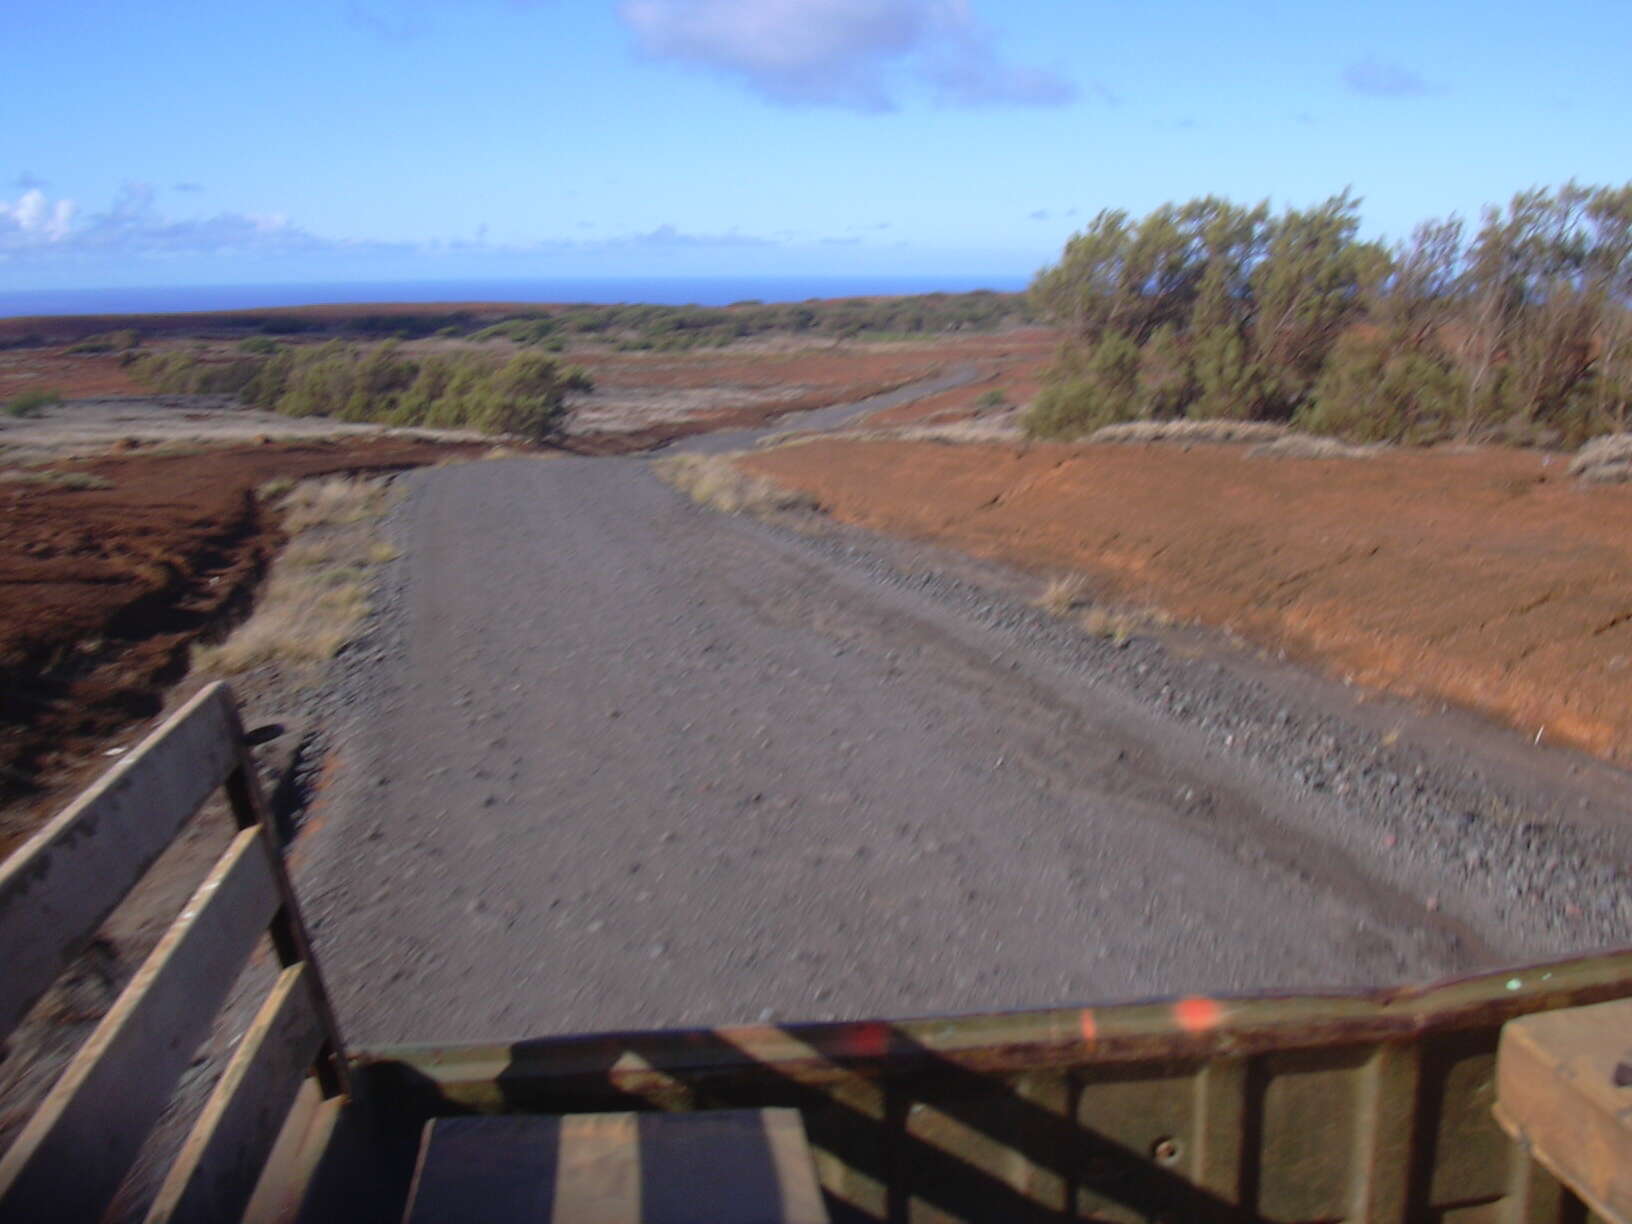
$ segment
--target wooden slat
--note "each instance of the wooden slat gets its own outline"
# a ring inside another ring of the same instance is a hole
[[[645,1219],[642,1191],[640,1133],[637,1114],[631,1113],[567,1116],[560,1120],[558,1162],[552,1218],[573,1224],[624,1224]]]
[[[259,829],[242,830],[75,1058],[0,1164],[0,1219],[94,1219],[111,1196],[211,1024],[213,1017],[278,904],[278,894]]]
[[[814,1161],[801,1116],[795,1109],[774,1108],[761,1111],[767,1141],[775,1169],[781,1200],[781,1218],[789,1224],[827,1224],[829,1219],[816,1173]]]
[[[281,903],[270,932],[281,965],[304,963],[309,967],[309,983],[316,1008],[326,1036],[328,1051],[318,1066],[318,1075],[326,1095],[350,1095],[350,1077],[343,1039],[302,917],[300,904],[284,862],[283,847],[261,788],[254,761],[247,747],[237,711],[229,698],[227,712],[233,742],[237,745],[238,765],[228,776],[226,788],[234,814],[241,827],[258,826],[271,863]]]
[[[533,1116],[438,1118],[427,1125],[405,1219],[408,1224],[518,1224],[547,1220],[567,1224],[829,1224],[800,1114],[790,1108],[672,1113],[651,1112]]]
[[[238,759],[230,697],[224,685],[215,684],[199,693],[89,790],[0,866],[0,1039],[6,1035],[68,965],[209,793],[222,783]]]
[[[148,1221],[197,1221],[203,1223],[239,1219],[303,1081],[326,1038],[312,995],[309,968],[298,964],[285,969],[243,1039],[155,1201]]]
[[[331,1148],[340,1129],[342,1112],[348,1105],[347,1098],[325,1097],[317,1080],[307,1080],[302,1086],[283,1130],[261,1173],[259,1183],[244,1212],[242,1224],[286,1224],[306,1217],[302,1206],[317,1187],[317,1179],[324,1162],[332,1158]]]
[[[1632,1224],[1632,1003],[1632,999],[1527,1016],[1504,1025],[1498,1054],[1496,1115],[1503,1128],[1605,1220]]]

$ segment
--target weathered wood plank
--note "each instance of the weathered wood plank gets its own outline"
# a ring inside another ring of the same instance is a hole
[[[774,1108],[760,1111],[781,1195],[781,1218],[789,1224],[827,1224],[828,1215],[816,1174],[813,1156],[801,1117],[796,1109]]]
[[[648,1221],[643,1189],[640,1116],[631,1112],[606,1114],[565,1116],[560,1120],[558,1163],[555,1181],[552,1218],[576,1224],[620,1224],[627,1221]]]
[[[300,904],[284,863],[282,842],[271,817],[235,706],[229,699],[227,713],[233,742],[237,747],[238,765],[227,777],[226,788],[234,815],[241,827],[259,826],[271,862],[281,902],[270,932],[282,966],[305,962],[309,967],[309,980],[316,1009],[326,1035],[328,1051],[316,1069],[326,1095],[350,1095],[350,1083],[343,1039],[301,913]]]
[[[324,1043],[325,1033],[311,993],[311,973],[306,965],[295,965],[284,970],[239,1046],[151,1208],[148,1221],[197,1221],[203,1224],[240,1218],[304,1079]]]
[[[469,1224],[549,1220],[567,1224],[828,1224],[801,1116],[793,1109],[772,1108],[675,1114],[655,1112],[564,1115],[440,1118],[428,1123],[406,1217],[409,1224]]]
[[[218,1008],[278,905],[279,897],[259,828],[240,833],[75,1058],[0,1164],[0,1219],[93,1219],[109,1199],[162,1109],[176,1081],[208,1031]]]
[[[87,943],[101,923],[160,854],[203,800],[223,782],[239,758],[230,696],[225,686],[217,683],[199,693],[144,740],[142,744],[0,866],[0,1023],[0,1038],[6,1035]]]
[[[1503,1027],[1498,1055],[1496,1116],[1502,1127],[1603,1219],[1632,1224],[1632,1003],[1631,999],[1537,1014],[1509,1022]]]
[[[314,1190],[318,1173],[325,1161],[334,1158],[331,1150],[348,1102],[346,1098],[325,1097],[316,1079],[308,1079],[301,1087],[284,1128],[261,1173],[255,1192],[244,1210],[242,1224],[286,1224],[307,1218],[303,1205]]]

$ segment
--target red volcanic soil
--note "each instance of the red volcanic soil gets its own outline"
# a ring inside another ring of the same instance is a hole
[[[743,459],[750,470],[811,493],[840,521],[928,540],[1046,572],[1078,571],[1097,577],[1115,597],[1145,602],[1317,661],[1362,684],[1479,709],[1549,742],[1573,744],[1621,763],[1632,758],[1632,487],[1580,486],[1565,475],[1563,459],[1507,449],[1400,451],[1367,460],[1253,459],[1237,446],[943,446],[933,443],[816,441]]]
[[[148,389],[137,383],[121,363],[119,354],[68,354],[62,346],[0,351],[0,404],[23,392],[37,390],[54,391],[68,398],[84,398],[144,394]]]
[[[275,518],[259,505],[253,491],[266,480],[348,472],[387,472],[440,461],[478,448],[390,440],[232,447],[176,456],[120,456],[60,465],[60,470],[98,476],[111,487],[79,489],[48,483],[0,481],[0,769],[0,798],[25,793],[41,778],[71,763],[126,722],[158,712],[162,687],[185,671],[188,644],[248,604],[255,580],[282,539]],[[0,853],[8,830],[0,824]]]
[[[970,384],[873,413],[857,425],[876,427],[967,419],[982,410],[981,399],[996,391],[1008,405],[1025,405],[1037,394],[1043,373],[1060,345],[1061,333],[1049,328],[1029,328],[949,342],[946,351],[979,368],[982,376]]]

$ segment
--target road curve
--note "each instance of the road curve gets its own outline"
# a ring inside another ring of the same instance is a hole
[[[325,965],[350,1041],[476,1040],[573,1031],[1014,1008],[1172,992],[1350,984],[1437,975],[1489,954],[1303,823],[1296,799],[1244,763],[1208,752],[1198,734],[1060,667],[1026,642],[902,584],[885,583],[793,533],[699,509],[659,482],[640,459],[563,459],[480,462],[414,474],[403,520],[402,647],[377,661],[366,712],[340,747],[302,873]]]

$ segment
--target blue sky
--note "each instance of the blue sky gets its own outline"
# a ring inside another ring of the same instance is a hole
[[[1028,276],[1100,207],[1146,208],[1204,193],[1301,205],[1354,186],[1372,233],[1400,237],[1420,218],[1476,211],[1528,185],[1632,180],[1632,2],[1245,4],[1055,0],[285,0],[277,5],[115,0],[0,1],[6,70],[0,96],[0,289],[398,279],[844,274]]]

